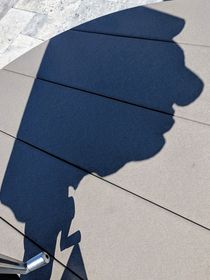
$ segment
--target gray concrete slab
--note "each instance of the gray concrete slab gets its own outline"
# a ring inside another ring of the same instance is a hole
[[[3,110],[1,118],[3,123],[2,130],[14,135],[11,128],[7,124],[7,119],[11,124],[14,118],[19,125],[17,137],[57,156],[73,163],[91,172],[95,172],[101,176],[106,176],[115,172],[128,162],[136,160],[143,160],[151,157],[160,151],[165,142],[163,135],[166,131],[170,130],[174,123],[172,116],[145,109],[83,92],[42,81],[37,79],[33,85],[33,89],[29,88],[30,93],[26,90],[26,98],[22,95],[16,103],[20,103],[20,111],[19,116],[13,109],[8,116],[8,110]],[[10,74],[11,79],[8,83],[13,85],[15,91],[8,91],[13,95],[18,96],[18,85],[22,84],[22,75],[4,72],[3,73]],[[28,78],[31,86],[32,79]],[[9,74],[8,78],[3,80],[9,81]],[[23,111],[27,101],[26,109]],[[8,95],[4,94],[2,98]]]
[[[203,0],[199,1],[193,0],[177,0],[175,1],[170,1],[158,3],[153,3],[145,6],[118,12],[117,13],[88,22],[74,28],[76,30],[109,34],[144,38],[168,41],[174,41],[178,43],[184,43],[198,45],[210,46],[210,40],[208,35],[210,31],[208,16],[210,5],[209,0]],[[177,28],[183,29],[181,33],[175,34],[173,39],[170,34],[176,33]],[[126,23],[125,18],[129,20],[129,25]],[[122,21],[122,25],[118,23]]]
[[[0,3],[0,27],[1,31],[0,38],[1,45],[0,62],[0,68],[2,68],[17,57],[28,51],[43,41],[45,41],[54,36],[71,28],[95,18],[121,10],[140,5],[162,1],[164,0],[99,0],[83,1],[79,0],[71,1],[53,1],[49,0],[41,1],[10,0],[8,1],[2,0]],[[34,14],[31,19],[28,18],[27,14]],[[27,25],[23,25],[24,22]]]
[[[210,163],[209,159],[210,149],[209,145],[210,133],[209,126],[199,124],[174,118],[175,122],[173,128],[164,135],[165,144],[161,151],[153,157],[144,161],[130,161],[117,172],[103,178],[118,185],[169,209],[194,221],[206,227],[210,228],[210,222],[209,201],[210,197],[209,186],[210,175],[208,169]]]
[[[18,75],[14,73],[6,71],[1,70],[0,75],[0,81],[2,89],[0,95],[1,100],[0,107],[1,116],[0,121],[0,129],[14,136],[16,136],[28,101],[32,87],[33,89],[34,78],[29,77],[22,75]]]
[[[37,77],[36,76],[40,67],[40,65],[46,50],[49,43],[49,41],[47,41],[43,43],[36,47],[32,50],[33,54],[34,55],[31,55],[31,51],[27,52],[21,56],[10,63],[6,66],[3,68],[5,69],[19,73],[29,76],[33,77]]]
[[[43,44],[6,67],[0,74],[1,91],[0,122],[0,143],[1,216],[52,254],[57,259],[72,270],[83,279],[208,279],[209,273],[209,193],[208,189],[209,175],[209,88],[208,40],[199,35],[196,40],[190,40],[192,35],[199,32],[202,10],[194,1],[188,12],[189,2],[175,0],[182,8],[177,4],[172,7],[167,1],[159,10],[184,19],[186,23],[180,32],[174,27],[177,38],[171,32],[170,37],[177,43],[158,42],[101,35],[72,31]],[[46,279],[75,279],[55,261],[53,267],[45,271]],[[25,259],[36,250],[26,239],[21,243],[22,257],[25,249]],[[66,40],[68,34],[81,34],[74,40]],[[81,169],[71,166],[68,161],[93,173],[89,175]],[[135,44],[126,44],[136,41],[146,44],[141,48]],[[83,91],[67,87],[78,87],[84,85]],[[4,133],[18,137],[29,144],[20,141]],[[194,12],[197,8],[198,21],[193,18]],[[2,236],[6,235],[6,227],[2,225]],[[202,2],[207,10],[209,3],[203,0]],[[2,249],[10,242],[5,239]],[[100,96],[104,87],[106,97]],[[114,38],[105,41],[101,37]],[[62,40],[69,43],[62,46]],[[139,95],[139,87],[144,94]],[[55,83],[64,83],[64,87]],[[122,100],[116,102],[113,97]],[[41,279],[35,273],[35,279]],[[208,33],[208,26],[203,29]],[[135,106],[125,102],[136,103]],[[96,90],[93,94],[87,91]],[[48,78],[51,82],[43,81]],[[91,39],[83,41],[85,37]]]
[[[45,21],[43,25],[33,25],[29,22],[28,28],[32,30],[34,35],[38,38],[44,40],[49,39],[58,34],[71,28],[95,18],[121,10],[130,7],[147,4],[148,3],[159,2],[163,0],[160,0],[119,0],[115,1],[106,0],[102,0],[80,1],[81,0],[73,1],[58,1],[46,0],[41,2],[36,0],[30,1],[22,0],[18,0],[14,6],[17,9],[22,9],[26,10],[30,12],[34,12],[40,15],[45,15]],[[31,32],[28,30],[27,34],[30,36]],[[42,19],[38,20],[41,24]]]
[[[73,167],[38,150],[18,141],[11,137],[0,132],[0,152],[2,164],[1,165],[0,183],[1,187],[1,200],[0,209],[2,217],[25,235],[35,242],[45,250],[62,262],[65,266],[67,264],[78,275],[85,279],[85,269],[81,253],[79,247],[79,243],[81,239],[81,234],[78,228],[72,237],[68,234],[70,226],[75,214],[75,209],[73,197],[68,197],[68,188],[70,184],[76,188],[79,181],[87,174],[82,171]],[[24,258],[29,259],[31,255],[36,253],[27,238],[24,238],[24,248],[22,243],[22,250],[25,249]],[[49,264],[44,273],[46,279],[50,279],[52,267]],[[60,279],[66,279],[69,271],[62,270],[63,275]],[[4,227],[1,232],[1,239],[5,236]],[[39,274],[34,273],[34,279],[39,279]],[[54,278],[59,277],[55,271]],[[26,279],[31,279],[29,275]],[[58,232],[62,232],[61,236]]]
[[[200,79],[203,84],[203,88],[200,95],[195,101],[191,103],[186,106],[178,106],[181,104],[173,104],[173,108],[175,111],[175,115],[190,119],[192,120],[210,125],[209,103],[210,105],[209,95],[210,85],[209,80],[209,76],[210,62],[209,64],[210,49],[207,47],[203,47],[188,45],[181,45],[181,49],[183,50],[184,54],[185,67],[189,70]],[[186,89],[185,95],[189,94]],[[193,85],[193,81],[190,81],[191,85]]]
[[[35,76],[38,74],[39,78],[48,80],[91,92],[110,97],[153,109],[161,111],[181,117],[209,124],[210,122],[210,114],[208,109],[209,97],[209,84],[208,73],[210,65],[209,60],[210,52],[208,47],[181,44],[172,44],[164,42],[158,42],[150,40],[139,40],[131,38],[126,38],[69,31],[51,40],[49,44],[39,46],[35,49],[7,66],[5,69]],[[39,62],[43,58],[39,69]],[[117,23],[121,25],[121,21]]]
[[[193,0],[177,0],[175,1],[170,1],[162,3],[156,4],[151,4],[150,8],[168,14],[182,18],[185,20],[185,25],[183,31],[174,38],[174,41],[180,43],[184,43],[196,45],[210,46],[210,40],[208,34],[210,33],[210,29],[208,17],[210,6],[209,0],[203,0],[199,1]]]
[[[16,259],[22,261],[24,257],[24,236],[17,231],[1,219],[0,220],[0,252],[5,255]],[[65,271],[66,277],[73,280],[78,280],[79,278],[77,277],[72,273],[68,270],[64,269],[66,268],[54,259],[52,274],[49,280],[64,279],[62,276],[64,272]],[[21,279],[27,279],[34,280],[39,278],[40,279],[45,279],[45,271],[48,267],[46,266],[34,272],[32,272],[26,276],[21,275]],[[33,242],[27,241],[29,242],[31,247],[31,251],[29,253],[30,257],[33,257],[43,251],[39,247],[32,243]],[[4,279],[2,275],[1,277],[3,279]],[[51,261],[52,263],[52,259],[51,257]]]
[[[80,177],[76,169],[31,147],[16,141],[12,153],[1,190],[1,215],[10,211],[13,215],[5,217],[17,228],[25,224],[25,234],[37,242],[43,247],[52,250],[51,242],[55,248],[54,256],[76,272],[80,272],[82,279],[129,279],[184,279],[208,279],[209,271],[209,232],[198,226],[118,188],[92,175],[88,175]],[[1,244],[4,252],[12,251],[15,243],[18,248],[23,255],[23,239],[12,234],[12,241],[8,250],[6,245],[9,241],[11,235],[7,233],[5,224],[1,228],[1,239],[6,236]],[[24,243],[25,257],[36,252],[26,239]],[[60,266],[56,274],[56,264],[52,271],[52,279],[57,279],[58,275],[63,275],[61,279],[67,279]],[[8,136],[1,135],[1,146],[5,152],[4,143],[8,143]],[[74,204],[74,219],[72,220],[71,208]],[[78,230],[81,240],[78,246],[77,241]],[[49,271],[43,269],[44,276],[49,275]],[[65,209],[65,201],[68,201],[69,209]],[[58,215],[62,209],[66,215]],[[54,229],[62,224],[58,231]],[[36,272],[34,280],[38,278]]]
[[[151,5],[140,6],[113,13],[109,15],[98,18],[75,27],[72,29],[78,31],[95,33],[100,34],[109,34],[115,36],[130,37],[146,39],[173,42],[173,37],[177,36],[182,30],[185,26],[185,19],[178,16],[173,16],[169,14],[160,11],[156,11],[155,8],[158,3]],[[170,6],[173,12],[173,2]]]
[[[209,268],[208,261],[208,246],[209,232],[202,229],[197,229],[183,220],[144,202],[133,196],[109,186],[105,183],[88,175],[81,182],[78,189],[75,194],[75,203],[77,216],[74,218],[83,223],[80,227],[83,238],[81,242],[81,248],[89,279],[183,279],[204,279],[208,279]],[[91,258],[91,262],[85,261]],[[206,257],[201,252],[202,250]]]
[[[36,46],[44,42],[38,39],[20,34],[19,34],[9,47],[7,48],[1,56],[0,59],[0,69],[4,67],[6,65],[11,61],[15,59],[19,56],[25,53]]]
[[[5,87],[7,91],[2,96],[3,104],[9,104],[1,110],[1,129],[37,147],[88,171],[95,173],[111,182],[161,205],[209,228],[210,224],[208,208],[209,194],[208,188],[209,176],[208,167],[210,163],[208,142],[210,137],[210,130],[208,125],[198,123],[116,101],[39,80],[34,81],[33,88],[31,88],[34,79],[2,70],[2,80],[6,82]],[[10,109],[10,104],[6,97],[10,100],[16,99],[17,109]],[[24,82],[29,84],[28,88],[20,89]],[[9,85],[13,85],[13,90],[8,90]]]

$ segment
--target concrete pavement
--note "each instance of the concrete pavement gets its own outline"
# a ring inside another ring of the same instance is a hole
[[[160,2],[163,0],[94,0],[88,1],[84,0],[62,1],[57,0],[55,1],[49,0],[41,1],[35,0],[31,1],[21,0],[2,0],[0,4],[0,69],[2,68],[10,62],[31,49],[36,46],[58,34],[83,23],[110,13],[149,3]]]
[[[51,264],[21,279],[182,279],[209,279],[209,230],[210,226],[209,211],[209,166],[210,160],[209,68],[210,44],[208,35],[210,30],[208,22],[209,1],[177,0],[153,4],[119,12],[79,26],[45,42],[6,66],[0,73],[1,94],[0,115],[1,197],[1,252],[18,259],[26,259],[44,249],[56,260]]]

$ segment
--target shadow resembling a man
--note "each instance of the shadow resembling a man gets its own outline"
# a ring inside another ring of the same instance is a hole
[[[164,133],[170,130],[174,124],[173,115],[173,103],[184,107],[194,101],[202,92],[203,82],[185,66],[183,50],[171,39],[180,33],[184,26],[185,20],[142,7],[138,7],[113,14],[90,22],[61,34],[51,40],[44,56],[27,104],[18,134],[18,139],[15,143],[1,189],[1,202],[13,211],[17,220],[25,223],[25,234],[54,256],[58,234],[61,232],[61,251],[73,245],[74,247],[67,266],[83,279],[87,279],[84,265],[78,243],[82,237],[79,231],[72,236],[68,237],[69,228],[75,214],[74,197],[68,197],[68,187],[71,186],[76,190],[86,171],[96,173],[103,177],[116,172],[128,162],[148,159],[160,152],[165,143]],[[26,276],[21,276],[21,279],[51,279],[52,261],[49,265]],[[26,237],[24,261],[39,252],[34,251]],[[61,280],[67,279],[67,271],[65,271]]]

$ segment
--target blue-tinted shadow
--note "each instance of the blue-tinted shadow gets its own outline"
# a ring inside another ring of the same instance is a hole
[[[184,20],[145,8],[140,7],[117,13],[98,19],[55,37],[49,43],[28,101],[18,134],[18,138],[49,153],[48,155],[17,140],[15,143],[2,186],[1,201],[13,211],[17,220],[25,223],[25,234],[38,243],[54,256],[56,242],[59,232],[62,232],[60,250],[74,246],[67,266],[83,279],[87,279],[85,266],[79,246],[82,237],[79,230],[68,238],[68,232],[75,214],[74,198],[68,196],[68,187],[72,186],[76,191],[79,183],[86,174],[85,170],[105,176],[115,173],[128,162],[148,159],[160,152],[165,143],[164,133],[170,130],[174,123],[173,116],[173,104],[185,106],[191,103],[201,94],[203,83],[195,74],[185,67],[183,50],[171,40],[184,28]],[[22,276],[21,279],[50,279],[52,267],[52,263],[26,276]],[[25,261],[39,252],[25,238]],[[65,271],[61,280],[67,279],[67,271]],[[137,38],[148,38],[143,40]]]

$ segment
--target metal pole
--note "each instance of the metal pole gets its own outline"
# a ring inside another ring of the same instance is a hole
[[[26,262],[19,261],[10,257],[0,254],[0,274],[27,274],[30,272],[42,267],[50,262],[50,258],[48,254],[44,252],[41,252],[41,253]]]

